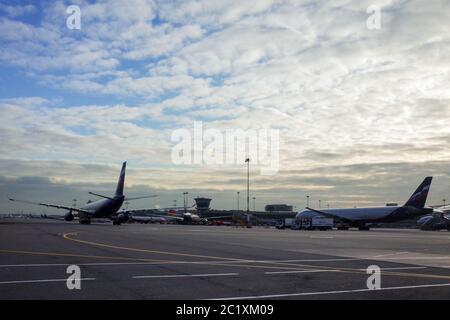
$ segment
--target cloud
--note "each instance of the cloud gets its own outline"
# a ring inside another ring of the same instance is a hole
[[[25,15],[32,14],[37,12],[37,8],[33,5],[29,4],[25,5],[21,5],[11,6],[13,5],[0,4],[0,11],[3,11],[8,16],[12,18],[16,18]]]
[[[72,171],[75,165],[98,163],[110,167],[127,159],[141,169],[142,177],[135,183],[166,190],[203,185],[230,194],[241,185],[240,179],[230,178],[240,173],[238,165],[226,167],[176,167],[170,161],[172,131],[181,128],[192,130],[194,121],[203,120],[205,128],[226,129],[270,128],[280,129],[281,147],[281,169],[278,175],[269,179],[262,177],[255,178],[255,189],[269,191],[295,202],[294,189],[297,195],[312,192],[327,195],[335,193],[347,204],[368,192],[366,200],[371,203],[387,195],[374,196],[391,169],[395,177],[388,181],[400,188],[399,178],[414,186],[428,170],[428,163],[437,175],[446,171],[441,164],[450,159],[450,152],[447,147],[450,130],[447,119],[450,115],[449,70],[450,36],[447,31],[450,9],[443,1],[334,1],[260,1],[253,3],[238,1],[136,1],[125,3],[118,1],[78,1],[82,14],[82,30],[68,30],[65,26],[67,0],[39,5],[40,20],[30,19],[26,13],[14,15],[2,6],[0,20],[0,60],[5,69],[1,78],[7,86],[19,82],[20,89],[14,88],[15,98],[0,99],[0,161],[12,162],[0,172],[6,176],[34,176],[33,171],[69,161],[72,165],[60,169],[52,178],[74,183],[91,178],[86,171]],[[381,29],[374,31],[366,28],[367,7],[373,4],[381,6]],[[26,80],[42,88],[42,97],[30,97]],[[116,172],[100,171],[92,177],[115,176]],[[391,193],[402,200],[405,195],[392,188]],[[33,169],[21,167],[22,160]],[[413,182],[408,170],[416,172]],[[25,171],[13,170],[14,164]],[[15,81],[8,81],[11,73]]]
[[[435,175],[427,204],[440,204],[450,186],[450,172],[446,161],[434,161],[423,163],[385,163],[327,167],[313,170],[299,168],[295,170],[281,172],[275,179],[251,174],[251,196],[257,197],[258,209],[263,209],[264,204],[284,202],[296,205],[299,211],[306,205],[306,195],[310,195],[311,204],[317,207],[319,198],[323,205],[329,204],[333,207],[360,206],[382,206],[388,202],[396,202],[402,204],[407,200],[426,175]],[[75,197],[79,205],[90,199],[88,190],[108,195],[114,190],[120,165],[86,164],[56,161],[50,162],[40,161],[0,160],[0,172],[9,172],[9,176],[0,176],[0,194],[11,195],[17,198],[71,205]],[[132,208],[172,205],[175,198],[181,203],[183,192],[188,191],[190,199],[199,196],[213,197],[213,208],[235,209],[236,191],[241,191],[241,195],[245,197],[246,180],[244,170],[216,170],[211,172],[205,168],[198,168],[195,172],[188,170],[141,168],[130,162],[127,172],[126,193],[132,195],[158,194],[158,198],[133,203]],[[34,212],[41,213],[42,208],[10,202],[4,197],[0,197],[0,206],[2,212]],[[39,170],[41,175],[37,176],[32,175]]]

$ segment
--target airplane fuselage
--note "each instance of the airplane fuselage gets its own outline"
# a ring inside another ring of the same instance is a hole
[[[376,207],[354,208],[344,208],[322,209],[319,211],[337,216],[356,224],[374,222],[372,223],[395,222],[407,219],[415,218],[432,212],[432,208],[418,208],[410,206],[387,206],[383,207]],[[296,219],[308,218],[312,215],[321,215],[310,210],[305,210],[297,214]]]
[[[111,199],[102,199],[88,204],[82,208],[83,210],[91,213],[89,216],[85,214],[79,213],[80,219],[101,218],[110,218],[116,215],[120,209],[124,201],[124,196],[116,196]]]
[[[427,215],[420,218],[417,222],[421,230],[435,231],[445,229],[449,231],[450,231],[450,215],[440,214],[430,214],[432,215]]]
[[[182,217],[183,219],[182,223],[187,224],[197,224],[205,223],[208,221],[196,214],[188,213],[184,213]]]

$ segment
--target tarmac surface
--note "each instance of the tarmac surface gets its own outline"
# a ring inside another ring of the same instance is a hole
[[[221,226],[138,224],[113,225],[103,224],[82,225],[60,221],[32,219],[0,219],[0,299],[235,299],[450,299],[450,233],[406,230],[374,229],[370,231],[312,231],[282,230],[255,227],[250,229]],[[368,278],[367,267],[375,265],[381,268],[381,289],[371,291],[367,285]],[[81,269],[81,289],[69,290],[67,267],[76,264]]]

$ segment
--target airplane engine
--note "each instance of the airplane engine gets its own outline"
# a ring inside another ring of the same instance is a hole
[[[66,213],[64,217],[64,220],[67,221],[72,221],[74,220],[74,216],[71,211],[67,213]]]
[[[126,222],[130,219],[129,218],[128,214],[120,213],[117,217],[117,221],[120,223]]]

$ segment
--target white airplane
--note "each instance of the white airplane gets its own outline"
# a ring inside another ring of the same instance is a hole
[[[421,230],[431,230],[436,231],[445,229],[450,232],[450,206],[448,205],[446,206],[442,206],[438,208],[434,208],[433,213],[425,216],[421,217],[417,222]]]
[[[88,193],[102,198],[104,199],[89,203],[83,207],[79,208],[60,205],[55,204],[41,203],[22,200],[18,200],[13,198],[9,198],[10,201],[20,202],[25,203],[59,209],[68,210],[64,218],[67,221],[72,221],[77,214],[80,224],[90,224],[92,218],[106,218],[112,220],[114,225],[118,225],[129,220],[132,210],[123,211],[118,213],[122,205],[125,201],[129,201],[148,198],[156,197],[156,195],[129,198],[124,195],[124,187],[126,167],[126,162],[123,162],[115,193],[112,197],[110,197],[90,192]]]
[[[362,230],[368,230],[371,228],[366,223],[375,223],[394,222],[419,217],[433,212],[433,208],[426,208],[425,204],[432,180],[432,177],[426,177],[407,202],[402,206],[369,207],[363,208],[347,208],[325,209],[318,210],[307,207],[306,209],[295,216],[297,220],[304,218],[310,218],[311,214],[315,214],[334,219],[334,221],[340,223],[338,229],[347,229],[350,227],[356,227]]]
[[[203,217],[198,214],[186,211],[191,210],[195,208],[195,204],[193,206],[185,208],[184,207],[174,208],[169,208],[159,209],[160,211],[163,210],[166,214],[148,214],[154,217],[160,217],[170,221],[170,220],[175,221],[182,224],[203,224],[203,225],[208,223],[208,221],[222,219],[228,219],[233,217],[231,215],[221,216]]]

